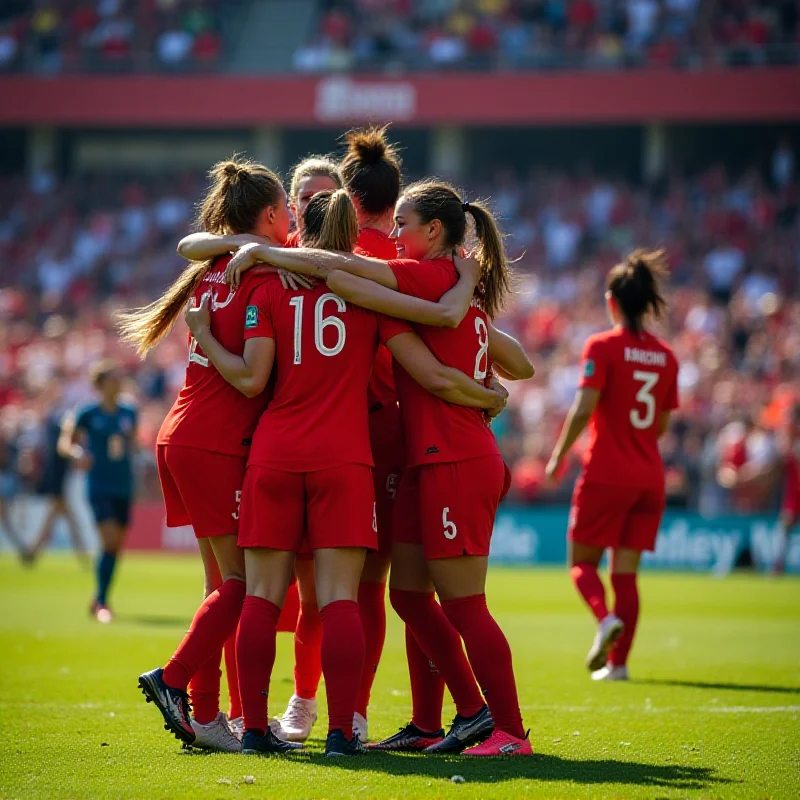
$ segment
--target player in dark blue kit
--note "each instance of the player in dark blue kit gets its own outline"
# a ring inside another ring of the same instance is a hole
[[[101,622],[110,622],[112,617],[106,600],[118,557],[128,528],[134,487],[132,463],[136,445],[137,411],[132,407],[119,402],[121,383],[120,374],[115,364],[104,360],[92,370],[92,382],[100,397],[99,402],[84,407],[75,418],[65,421],[59,446],[62,454],[74,460],[78,466],[88,471],[88,497],[97,525],[101,540],[101,552],[97,565],[98,595],[89,610]]]

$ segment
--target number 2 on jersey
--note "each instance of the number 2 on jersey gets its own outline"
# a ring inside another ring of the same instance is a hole
[[[644,430],[652,426],[655,418],[656,404],[652,392],[660,377],[659,373],[638,370],[633,372],[633,379],[642,383],[642,385],[636,395],[636,401],[645,405],[645,416],[641,416],[638,409],[631,409],[629,416],[631,424],[638,430]]]
[[[326,302],[333,301],[340,313],[346,311],[346,302],[333,293],[327,293],[319,297],[315,305],[314,322],[314,335],[316,348],[321,355],[329,357],[335,356],[343,350],[346,338],[346,328],[343,320],[334,316],[324,317],[324,307]],[[293,362],[296,366],[302,363],[302,329],[304,298],[301,294],[292,298],[289,303],[294,309],[294,357]],[[323,338],[323,332],[326,327],[332,327],[336,330],[337,336],[336,343],[331,347],[325,346]]]
[[[474,375],[474,380],[484,380],[488,372],[488,355],[489,339],[488,328],[485,320],[481,317],[475,317],[475,330],[478,337],[479,350],[476,356]]]

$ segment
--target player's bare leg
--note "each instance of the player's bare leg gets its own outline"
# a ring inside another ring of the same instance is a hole
[[[300,558],[295,561],[295,574],[297,579],[301,610],[295,635],[295,690],[283,715],[275,720],[288,741],[306,742],[317,719],[317,709],[316,694],[321,674],[321,647],[322,625],[317,602],[314,561]]]
[[[489,556],[459,556],[450,558],[428,560],[428,567],[444,612],[463,639],[470,665],[480,685],[485,690],[495,730],[486,741],[465,751],[465,754],[478,757],[505,755],[530,755],[532,751],[528,735],[523,728],[510,647],[504,634],[490,613],[486,603],[485,586]]]
[[[356,547],[316,549],[314,553],[317,599],[322,619],[323,631],[321,658],[325,679],[329,713],[329,724],[326,745],[326,756],[352,756],[365,752],[358,736],[353,734],[352,725],[357,695],[364,664],[364,637],[358,605],[358,589],[367,549]]]
[[[572,580],[577,590],[584,599],[598,622],[598,629],[585,660],[586,665],[590,672],[594,672],[605,667],[611,648],[616,640],[622,635],[624,628],[622,621],[614,614],[609,613],[606,603],[605,587],[597,571],[605,549],[583,544],[579,542],[569,541],[569,558]]]
[[[32,555],[26,547],[19,533],[10,518],[9,507],[8,501],[0,497],[0,526],[4,531],[7,537],[17,551],[20,558],[23,563],[29,565],[32,561]]]

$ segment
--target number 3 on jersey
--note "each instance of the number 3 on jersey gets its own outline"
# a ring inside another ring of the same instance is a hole
[[[643,430],[652,426],[655,418],[656,404],[652,392],[659,379],[659,373],[638,370],[633,372],[633,376],[634,380],[643,383],[636,395],[637,402],[642,403],[645,407],[645,413],[643,417],[637,408],[631,409],[629,416],[631,424],[638,430]]]
[[[315,305],[314,320],[314,335],[316,348],[321,355],[329,357],[335,356],[343,350],[346,338],[346,328],[343,320],[334,316],[324,317],[324,309],[325,303],[331,301],[335,303],[337,312],[346,312],[346,302],[333,293],[327,293],[319,297]],[[296,366],[302,363],[302,330],[304,298],[301,294],[292,298],[289,303],[294,309],[294,357],[293,362]],[[333,327],[337,333],[336,343],[331,347],[326,346],[323,339],[325,327]]]

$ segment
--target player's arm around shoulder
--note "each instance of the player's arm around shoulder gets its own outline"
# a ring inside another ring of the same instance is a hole
[[[513,337],[490,324],[488,328],[489,347],[488,352],[489,359],[494,365],[499,377],[510,380],[528,380],[534,376],[535,370],[531,361],[519,342]]]

